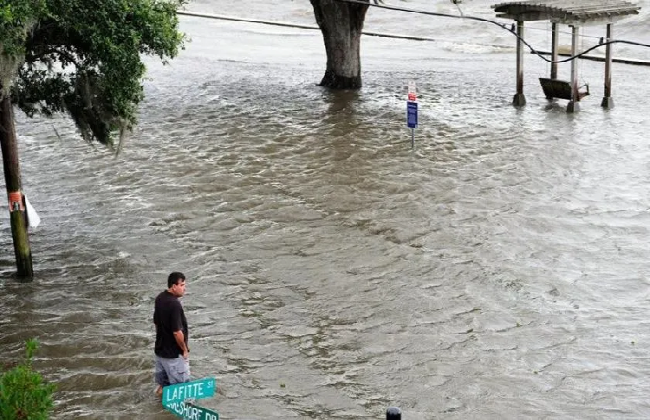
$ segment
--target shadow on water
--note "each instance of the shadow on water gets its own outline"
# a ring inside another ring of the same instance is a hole
[[[321,94],[321,98],[325,107],[325,114],[323,121],[325,124],[324,128],[329,131],[329,134],[335,137],[344,136],[352,132],[356,131],[360,123],[358,119],[357,110],[361,101],[359,91],[347,90],[339,91],[323,88]]]
[[[318,139],[323,155],[321,159],[323,164],[320,169],[329,168],[333,182],[337,177],[349,175],[356,172],[361,165],[351,165],[351,161],[358,157],[360,150],[360,144],[368,140],[367,121],[359,110],[362,105],[361,92],[353,90],[347,90],[339,91],[323,88],[320,93],[320,99],[323,105],[322,121],[318,127]],[[349,179],[345,183],[356,183],[356,180]]]
[[[360,91],[356,90],[336,90],[325,88],[321,88],[322,99],[324,103],[328,105],[328,113],[335,114],[341,111],[346,110],[353,113],[356,108],[354,106],[360,99]]]

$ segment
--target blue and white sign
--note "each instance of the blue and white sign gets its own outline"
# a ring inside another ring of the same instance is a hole
[[[418,124],[418,103],[413,101],[408,101],[407,104],[407,126],[410,128],[416,128]]]

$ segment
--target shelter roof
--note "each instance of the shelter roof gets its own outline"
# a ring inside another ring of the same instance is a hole
[[[522,21],[547,20],[568,25],[603,22],[612,22],[633,15],[638,14],[641,7],[631,2],[623,0],[530,0],[526,1],[520,1],[501,3],[492,6],[495,10],[497,17]]]

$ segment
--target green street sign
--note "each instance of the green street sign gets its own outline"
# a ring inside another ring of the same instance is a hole
[[[216,412],[202,407],[186,404],[187,411],[184,414],[183,420],[219,420],[219,414]]]
[[[213,378],[206,378],[195,381],[171,385],[163,388],[163,397],[162,402],[164,407],[171,412],[179,417],[181,417],[185,420],[219,420],[219,414],[211,410],[192,405],[194,400],[206,398],[214,396],[216,389],[216,380]]]
[[[174,402],[165,408],[177,416],[182,418],[185,420],[219,420],[219,414],[215,411],[194,405],[189,402]]]
[[[216,380],[213,378],[206,378],[190,382],[175,384],[164,387],[163,392],[162,403],[165,408],[167,408],[173,403],[179,403],[184,401],[187,399],[201,399],[214,396],[216,388]]]

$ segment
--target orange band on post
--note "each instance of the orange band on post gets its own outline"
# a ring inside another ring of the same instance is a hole
[[[12,213],[15,209],[15,205],[17,202],[18,206],[19,211],[25,211],[25,209],[23,203],[23,197],[22,193],[20,191],[16,192],[9,192],[9,209]]]

